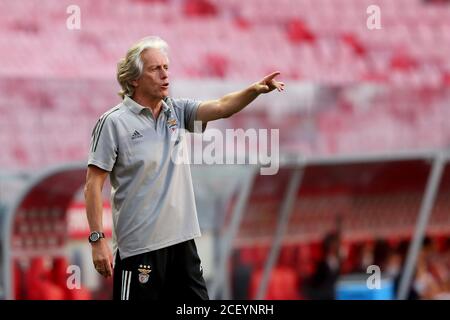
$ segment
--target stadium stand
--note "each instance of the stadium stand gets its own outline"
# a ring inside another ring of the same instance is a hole
[[[84,76],[109,78],[113,74],[115,64],[128,45],[144,34],[159,33],[175,47],[172,53],[174,72],[178,75],[203,78],[209,76],[231,79],[246,77],[253,79],[276,66],[286,77],[331,84],[345,84],[379,78],[394,84],[419,86],[423,85],[438,86],[449,71],[447,63],[450,12],[449,7],[428,5],[421,1],[396,1],[392,3],[387,0],[377,2],[382,12],[383,29],[373,32],[366,27],[366,9],[372,2],[365,0],[312,1],[308,0],[281,0],[274,9],[273,2],[266,0],[255,2],[206,0],[198,1],[116,1],[113,9],[106,0],[97,1],[94,6],[88,1],[79,1],[80,8],[90,8],[83,11],[83,32],[68,34],[65,25],[67,1],[61,1],[56,7],[51,0],[40,1],[39,9],[30,1],[22,1],[11,4],[1,4],[9,13],[2,22],[2,34],[0,46],[6,49],[5,65],[0,74],[11,76],[50,76],[71,78]],[[115,21],[127,21],[126,28]],[[252,58],[260,52],[257,62]],[[23,16],[30,17],[24,22]],[[214,73],[217,68],[222,72]],[[211,66],[211,55],[214,61]]]
[[[0,164],[10,167],[34,167],[63,161],[84,159],[89,138],[88,134],[96,118],[106,109],[118,103],[113,82],[115,65],[129,44],[145,34],[158,33],[172,45],[172,72],[177,79],[204,79],[219,78],[225,81],[254,79],[275,68],[281,71],[284,78],[338,87],[326,105],[314,106],[312,114],[295,112],[290,124],[295,133],[280,137],[284,147],[309,154],[329,154],[412,148],[432,148],[446,145],[449,134],[442,120],[448,116],[445,106],[450,70],[446,58],[449,54],[450,10],[447,6],[426,5],[419,1],[380,1],[383,14],[383,28],[375,32],[368,30],[360,15],[371,1],[280,1],[275,11],[270,1],[253,2],[231,1],[117,1],[113,7],[103,0],[93,5],[86,1],[80,1],[80,8],[90,8],[83,11],[83,32],[68,32],[65,27],[64,0],[55,7],[52,1],[42,1],[38,8],[30,1],[14,2],[1,10],[10,12],[2,21],[0,44],[2,48],[4,65],[0,72],[0,88],[10,94],[2,96],[0,106],[3,116],[0,123],[2,144],[9,150],[1,155]],[[351,89],[342,86],[362,83],[395,86],[362,99],[368,104],[363,109]],[[271,114],[262,113],[263,121],[268,127],[279,128],[281,123],[272,120]],[[227,126],[246,125],[250,120],[232,119]],[[417,90],[405,96],[403,88],[412,88]],[[64,129],[76,125],[78,132],[68,132]],[[128,22],[126,28],[115,22],[123,19]],[[21,17],[35,13],[25,22]],[[33,130],[32,138],[24,133]],[[8,135],[14,131],[14,140]],[[253,119],[255,114],[246,114]]]

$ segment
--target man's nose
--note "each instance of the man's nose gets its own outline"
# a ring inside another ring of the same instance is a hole
[[[161,74],[161,78],[164,79],[168,78],[169,72],[168,70],[164,69],[161,70],[163,71],[159,74]]]

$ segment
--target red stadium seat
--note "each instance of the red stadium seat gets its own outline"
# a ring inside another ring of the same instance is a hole
[[[355,54],[361,56],[362,56],[366,55],[367,51],[362,42],[358,40],[356,35],[349,33],[347,33],[342,35],[342,41],[352,48]]]
[[[216,15],[218,10],[216,6],[214,4],[207,0],[185,0],[184,3],[184,13],[188,16],[207,16]]]
[[[314,42],[316,38],[314,34],[313,33],[302,20],[296,19],[292,19],[292,20],[288,22],[287,29],[287,33],[288,37],[291,42],[296,44],[305,42],[309,43],[313,43]]]
[[[33,300],[64,300],[66,296],[63,289],[56,285],[48,281],[42,280],[38,280],[29,285],[29,292],[28,299]]]
[[[297,275],[294,269],[285,267],[275,267],[272,271],[268,285],[265,297],[262,299],[271,300],[292,300],[299,299],[299,292]],[[253,272],[251,277],[250,284],[249,295],[250,299],[255,299],[261,282],[263,269],[258,269]]]
[[[60,292],[62,295],[61,299],[65,298],[61,290],[57,290],[55,286],[50,283],[50,273],[45,263],[46,258],[42,257],[33,257],[31,260],[25,276],[26,288],[26,292],[25,299],[36,300],[45,300],[48,296],[58,295]],[[47,288],[50,292],[46,292]]]
[[[442,77],[442,81],[445,86],[450,87],[450,71],[447,71],[443,73]]]
[[[92,295],[90,291],[87,289],[82,287],[79,289],[75,289],[69,290],[69,292],[67,296],[66,294],[67,299],[72,300],[90,300],[92,299]]]
[[[228,67],[228,63],[227,58],[220,54],[214,54],[210,53],[205,56],[205,65],[204,67],[207,73],[205,76],[215,77],[222,78],[226,77]]]
[[[67,286],[66,284],[68,276],[67,272],[68,264],[67,259],[64,257],[55,257],[53,260],[53,265],[50,276],[52,282],[56,285],[62,288],[66,288]]]
[[[409,71],[417,67],[417,62],[412,56],[405,52],[401,52],[393,55],[391,59],[391,68],[403,71]]]

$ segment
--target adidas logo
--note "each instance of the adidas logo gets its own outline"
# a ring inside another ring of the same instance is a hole
[[[133,134],[132,135],[131,139],[133,140],[138,138],[142,138],[144,136],[136,130],[135,130]]]

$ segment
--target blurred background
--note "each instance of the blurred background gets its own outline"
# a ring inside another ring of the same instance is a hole
[[[279,129],[280,169],[276,175],[262,176],[255,165],[191,165],[202,235],[197,241],[210,296],[215,299],[450,299],[450,169],[448,157],[450,138],[450,5],[448,1],[401,0],[225,0],[69,0],[0,0],[0,259],[0,299],[111,299],[112,281],[101,278],[93,269],[82,193],[91,131],[100,115],[119,103],[116,64],[134,42],[147,35],[159,35],[170,44],[171,96],[199,99],[215,98],[253,83],[274,70],[279,70],[287,90],[261,97],[238,115],[211,123],[209,129]],[[104,220],[107,237],[111,236],[111,216],[108,187],[104,194]]]

